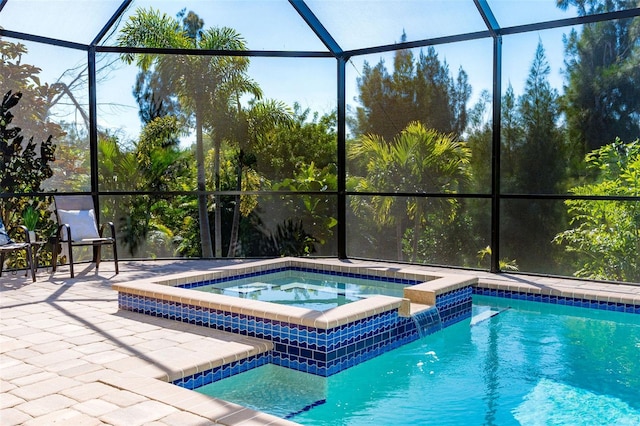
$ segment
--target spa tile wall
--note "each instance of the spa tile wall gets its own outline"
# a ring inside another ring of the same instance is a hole
[[[270,363],[271,357],[270,353],[261,353],[263,354],[253,355],[241,360],[236,361],[197,373],[172,381],[171,383],[187,389],[195,389],[249,370]]]
[[[443,329],[455,323],[471,317],[472,303],[472,298],[473,290],[472,286],[468,286],[456,290],[441,294],[436,297],[436,306],[440,314]]]
[[[275,347],[272,356],[272,362],[279,365],[323,376],[331,375],[419,338],[418,330],[412,318],[401,317],[396,310],[387,311],[337,327],[328,329],[309,327],[245,315],[161,300],[149,297],[128,294],[120,292],[118,297],[120,309],[126,310],[217,329],[229,332],[256,337],[272,341]]]

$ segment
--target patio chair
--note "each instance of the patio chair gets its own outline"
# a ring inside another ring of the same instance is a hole
[[[112,246],[116,274],[119,274],[115,227],[112,222],[104,223],[98,228],[93,197],[89,195],[65,195],[63,196],[54,196],[55,210],[58,223],[58,230],[56,234],[57,243],[52,258],[52,270],[56,271],[58,255],[63,254],[67,256],[70,269],[71,278],[74,278],[74,271],[73,248],[81,246],[93,246],[93,260],[98,270],[101,259],[101,247],[107,245]],[[110,236],[104,236],[104,230],[107,225],[110,229]],[[63,249],[59,252],[58,247]]]
[[[36,281],[36,272],[34,267],[33,258],[32,246],[29,240],[29,234],[27,228],[24,226],[19,226],[25,231],[25,242],[14,242],[7,233],[1,218],[0,219],[0,278],[2,274],[6,255],[17,251],[24,250],[26,255],[27,269],[25,276],[28,275],[28,271],[31,271],[33,283]]]

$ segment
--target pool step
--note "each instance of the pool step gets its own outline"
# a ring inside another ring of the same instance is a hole
[[[472,317],[471,321],[470,326],[474,326],[495,316],[511,308],[509,307],[501,309],[490,309],[482,312]]]

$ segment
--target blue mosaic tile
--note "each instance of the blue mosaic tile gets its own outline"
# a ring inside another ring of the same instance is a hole
[[[436,305],[440,314],[443,326],[446,327],[463,320],[471,317],[472,300],[473,290],[472,286],[468,286],[453,291],[441,294],[436,297]]]
[[[544,295],[507,290],[498,290],[479,287],[473,287],[473,294],[487,296],[500,297],[512,299],[534,301],[538,302],[593,309],[632,313],[640,314],[640,305],[616,302],[601,301],[578,298],[566,297],[554,295]]]
[[[271,355],[267,353],[251,356],[246,359],[232,362],[228,364],[211,369],[178,379],[173,381],[172,384],[189,389],[195,389],[223,379],[232,375],[238,374],[271,362]]]

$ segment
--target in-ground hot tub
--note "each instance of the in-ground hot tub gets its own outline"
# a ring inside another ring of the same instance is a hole
[[[283,258],[273,260],[223,267],[214,271],[176,275],[163,278],[116,284],[112,287],[118,291],[118,304],[121,309],[265,339],[273,342],[274,349],[249,363],[241,363],[239,372],[254,365],[267,362],[322,376],[329,376],[471,316],[472,287],[477,283],[477,278],[469,275],[441,275],[408,268],[389,268],[373,264],[368,266],[346,264],[336,260],[326,261],[312,259]],[[261,276],[275,272],[292,270],[308,273],[319,273],[337,276],[409,284],[403,290],[403,297],[374,295],[323,311],[198,291],[192,288],[254,276],[259,281]],[[215,380],[217,372],[209,372],[207,380]]]
[[[420,283],[413,280],[384,277],[363,278],[339,274],[333,271],[323,272],[311,272],[303,271],[299,268],[279,268],[280,270],[259,275],[247,274],[244,278],[232,277],[228,279],[222,279],[188,285],[195,290],[237,297],[245,299],[265,301],[290,306],[295,306],[320,311],[324,311],[376,295],[383,295],[403,298],[403,288]]]

